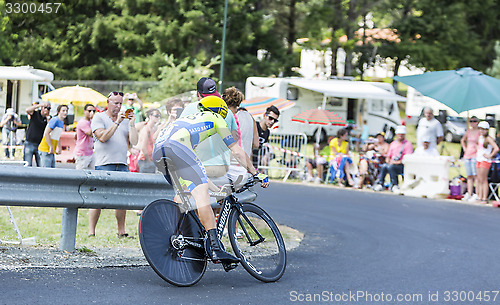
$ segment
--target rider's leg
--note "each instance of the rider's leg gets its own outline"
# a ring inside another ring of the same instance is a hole
[[[208,185],[206,182],[195,187],[191,192],[191,193],[195,200],[198,211],[198,214],[201,222],[207,231],[216,227],[215,221],[215,217],[212,211],[210,204],[210,198],[208,194]]]
[[[191,192],[191,193],[195,200],[200,221],[207,231],[207,235],[210,241],[210,249],[207,249],[207,253],[213,262],[220,261],[226,263],[234,263],[239,262],[239,259],[224,251],[217,234],[215,218],[210,205],[210,198],[208,194],[208,185],[206,182],[195,187]]]

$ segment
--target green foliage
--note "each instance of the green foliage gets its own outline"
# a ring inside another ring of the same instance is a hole
[[[488,74],[492,76],[500,79],[500,41],[496,41],[495,48],[494,47],[497,57],[496,55],[496,59],[494,59],[492,66],[487,70]]]
[[[408,59],[411,64],[431,70],[448,70],[469,66],[479,70],[484,70],[490,65],[493,58],[493,37],[498,37],[500,25],[498,18],[500,7],[498,1],[484,0],[471,2],[463,0],[455,1],[411,0],[392,0],[386,2],[385,6],[379,15],[391,16],[385,19],[387,26],[396,29],[401,42],[383,42],[379,53],[384,57],[389,57],[399,60]]]
[[[229,82],[242,82],[249,76],[290,75],[293,67],[299,65],[299,52],[302,47],[324,50],[341,46],[347,50],[349,59],[357,55],[359,71],[377,54],[384,58],[390,57],[398,61],[408,58],[410,63],[431,70],[451,69],[467,66],[480,70],[490,67],[495,58],[494,43],[500,35],[500,3],[496,0],[479,0],[475,1],[395,0],[372,1],[364,0],[228,0],[228,12],[224,79]],[[0,65],[30,65],[54,72],[57,79],[77,79],[158,80],[163,72],[159,69],[167,65],[165,54],[174,57],[178,64],[187,62],[187,66],[210,65],[211,59],[221,55],[224,0],[171,0],[93,0],[85,1],[69,0],[62,4],[57,14],[4,14],[0,16]],[[397,31],[400,41],[380,41],[357,46],[360,39],[355,34],[363,17],[370,11],[376,28],[389,27]],[[211,63],[212,73],[218,76],[220,65]],[[299,46],[295,43],[297,38],[309,38],[308,42]],[[340,44],[338,38],[347,35],[347,42]],[[0,0],[0,9],[5,12],[5,0]],[[264,56],[258,60],[257,55],[262,49]],[[332,42],[324,44],[327,37]],[[31,1],[38,5],[42,1]]]
[[[208,65],[204,65],[199,61],[195,59],[193,61],[186,58],[177,63],[172,54],[165,57],[166,65],[160,68],[160,84],[156,87],[152,89],[149,95],[149,99],[153,101],[160,101],[170,97],[176,95],[189,91],[196,90],[195,86],[198,80],[202,77],[210,77],[213,73],[212,66],[220,63],[220,59],[219,56],[212,58]]]

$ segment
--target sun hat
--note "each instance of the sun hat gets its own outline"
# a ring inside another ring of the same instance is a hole
[[[485,121],[481,121],[478,125],[478,128],[487,129],[491,128],[490,127],[489,123]]]
[[[395,132],[395,134],[406,134],[406,127],[404,126],[397,126]]]

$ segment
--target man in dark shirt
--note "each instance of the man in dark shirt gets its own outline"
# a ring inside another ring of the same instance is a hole
[[[39,152],[38,151],[38,147],[43,137],[43,134],[48,121],[48,117],[50,112],[51,107],[50,103],[46,102],[42,104],[36,104],[27,108],[26,112],[30,117],[30,121],[26,133],[26,140],[24,146],[24,161],[27,161],[28,166],[32,166],[33,160],[33,156],[35,156],[36,165],[39,166],[41,165]]]
[[[253,149],[253,159],[254,167],[257,169],[259,165],[267,166],[269,159],[269,149],[263,146],[263,144],[268,142],[270,133],[270,130],[274,124],[278,122],[278,120],[280,113],[277,107],[271,106],[266,109],[264,116],[260,122],[256,122],[259,138],[259,149]]]

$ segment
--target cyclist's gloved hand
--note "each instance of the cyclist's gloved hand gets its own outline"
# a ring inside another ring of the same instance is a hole
[[[261,173],[257,173],[257,174],[253,176],[263,183],[267,183],[269,182],[269,178],[268,175]]]

